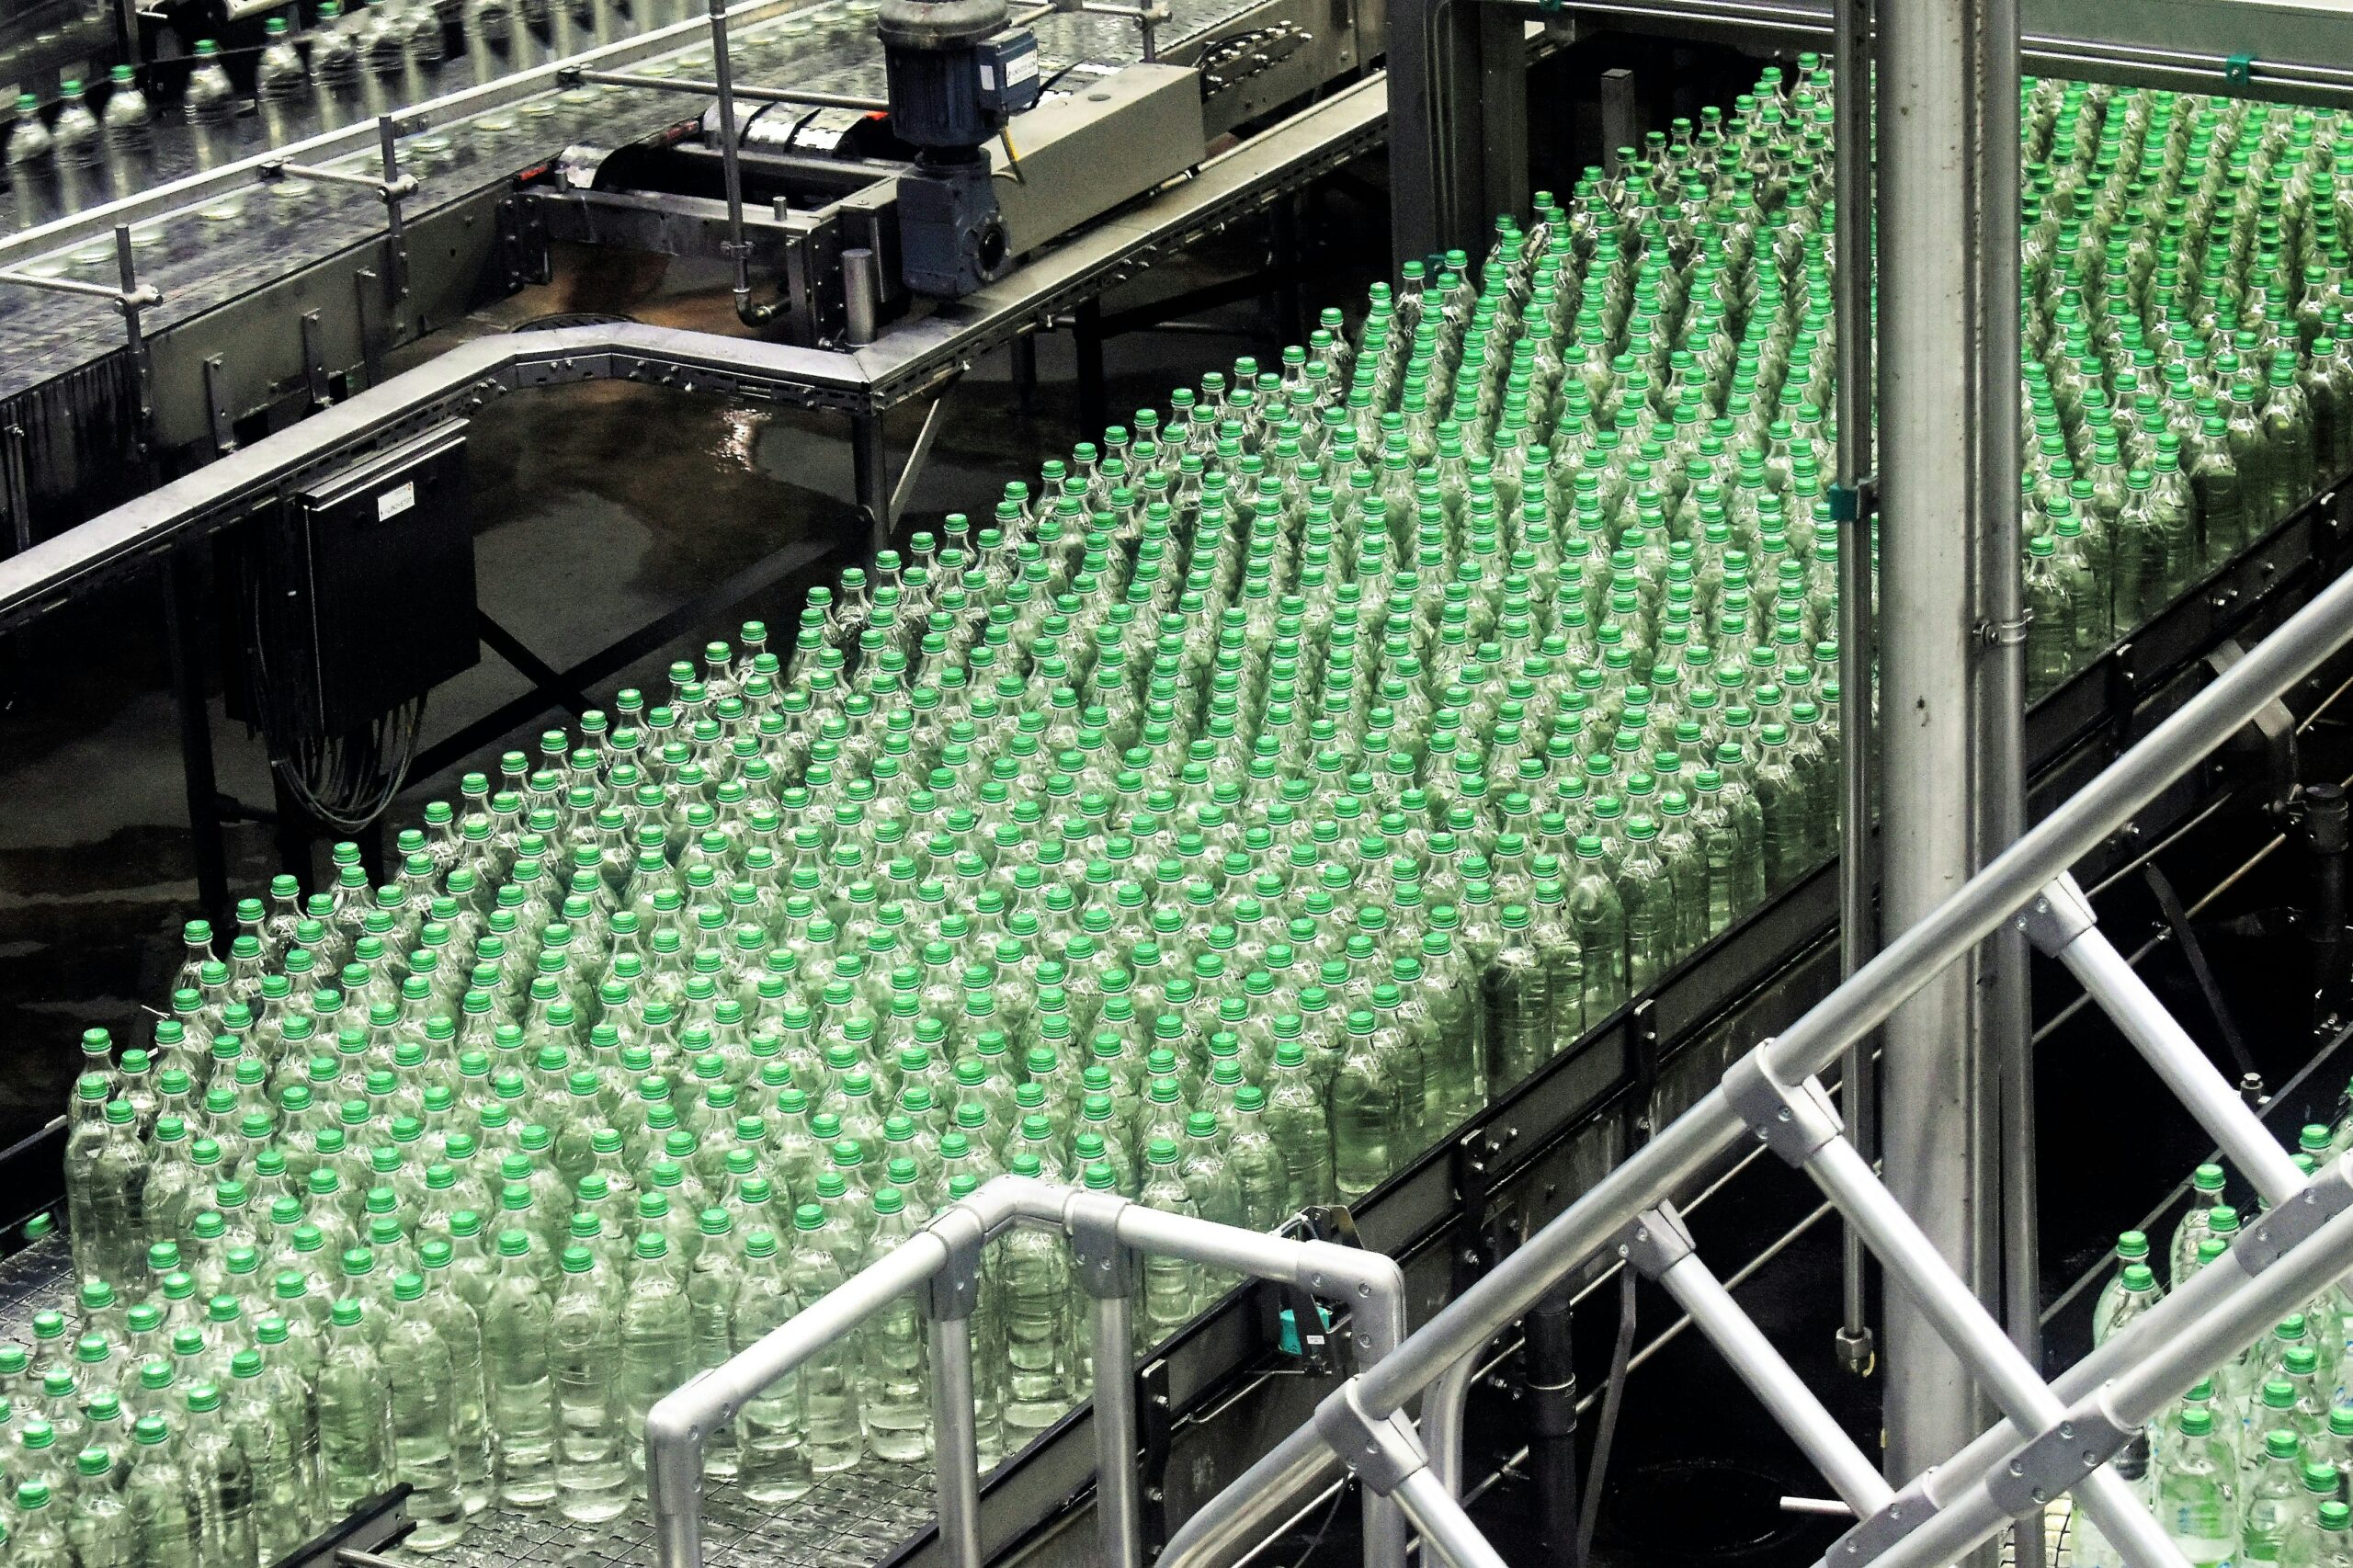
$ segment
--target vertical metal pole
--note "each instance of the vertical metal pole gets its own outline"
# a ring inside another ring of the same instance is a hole
[[[1097,1512],[1103,1560],[1108,1568],[1139,1568],[1142,1563],[1142,1506],[1136,1458],[1140,1446],[1136,1386],[1132,1362],[1132,1298],[1126,1294],[1093,1296],[1094,1416],[1097,1450]]]
[[[1988,329],[1977,251],[1984,240],[1984,164],[1977,138],[1985,84],[1981,38],[1984,0],[1904,0],[1880,12],[1876,64],[1879,260],[1879,386],[1885,641],[1881,652],[1885,776],[1883,907],[1887,930],[1899,933],[1925,917],[1968,880],[1975,844],[1972,588],[1990,499],[1984,492],[1982,369]],[[1883,1158],[1895,1196],[1969,1290],[1983,1295],[1990,1283],[1993,1076],[1972,1002],[1973,964],[1949,966],[1890,1017],[1885,1031]],[[1887,1471],[1899,1484],[1954,1452],[1982,1426],[1981,1402],[1964,1368],[1915,1296],[1892,1290],[1885,1303]]]
[[[1600,130],[1604,168],[1613,178],[1620,173],[1622,149],[1635,145],[1640,131],[1636,99],[1636,82],[1631,69],[1618,67],[1602,72],[1599,83]]]
[[[1077,403],[1081,438],[1091,440],[1100,435],[1108,420],[1099,300],[1088,299],[1074,309],[1072,332],[1076,366]]]
[[[1975,865],[1983,865],[2017,840],[2028,825],[2023,719],[2026,702],[2018,523],[2020,338],[2018,221],[2020,142],[2018,0],[1983,0],[1979,39],[1984,71],[1977,134],[1983,165],[1975,256],[1984,316],[1980,352],[1980,625],[1984,631],[1979,665],[1980,818]],[[1990,985],[1982,994],[1987,1055],[1995,1066],[2001,1316],[2013,1343],[2038,1375],[2042,1368],[2032,1018],[2027,937],[2012,926],[1990,937],[1984,958]],[[2039,1517],[2015,1530],[2015,1568],[2042,1568],[2043,1540]]]
[[[749,246],[745,229],[742,178],[725,0],[710,0],[709,12],[713,48],[713,63],[722,147],[722,175],[730,233],[726,245],[733,266],[733,291],[739,318],[750,322],[756,313],[750,302]]]
[[[395,120],[392,115],[380,116],[378,123],[382,181],[387,188],[384,197],[387,213],[387,291],[391,301],[392,327],[389,335],[398,338],[402,306],[410,294],[402,196],[396,187],[400,179]]]
[[[935,1438],[936,1496],[943,1562],[950,1568],[981,1568],[977,1441],[971,1317],[932,1317],[929,1321],[931,1386]]]
[[[877,551],[887,547],[890,540],[890,481],[888,457],[881,415],[878,413],[862,413],[850,415],[855,501],[868,529],[870,549]]]
[[[1873,211],[1870,57],[1870,0],[1837,0],[1834,9],[1834,146],[1836,208],[1835,290],[1837,382],[1836,470],[1840,558],[1839,677],[1842,776],[1839,881],[1842,974],[1850,978],[1877,950],[1875,840],[1871,822],[1876,756],[1873,719],[1874,641],[1871,484]],[[1842,1319],[1836,1343],[1842,1364],[1858,1375],[1869,1374],[1875,1362],[1875,1340],[1868,1318],[1865,1250],[1854,1227],[1843,1226]],[[1871,1158],[1877,1148],[1877,1075],[1874,1042],[1867,1040],[1847,1051],[1841,1073],[1842,1115],[1857,1148]]]
[[[180,548],[169,555],[163,584],[171,678],[178,717],[187,802],[199,905],[215,923],[225,923],[232,910],[223,833],[217,807],[217,780],[204,668],[204,567],[210,546],[200,544]]]
[[[151,364],[142,329],[141,300],[130,226],[119,223],[115,229],[115,245],[128,349],[133,373],[140,428],[139,440],[142,457],[151,443],[153,409],[151,384]]]
[[[1462,2],[1453,8],[1471,11],[1477,41],[1479,67],[1472,127],[1478,156],[1479,177],[1475,206],[1468,191],[1461,218],[1462,228],[1450,243],[1472,247],[1474,258],[1484,253],[1482,242],[1497,215],[1506,212],[1523,219],[1528,213],[1530,181],[1528,134],[1528,76],[1525,14],[1516,6]]]

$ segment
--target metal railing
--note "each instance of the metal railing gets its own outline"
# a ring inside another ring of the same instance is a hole
[[[1183,1525],[1160,1558],[1161,1568],[1206,1568],[1276,1523],[1296,1484],[1336,1452],[1374,1494],[1393,1496],[1426,1542],[1457,1568],[1502,1568],[1458,1499],[1462,1363],[1598,1251],[1608,1246],[1668,1290],[1855,1511],[1859,1522],[1825,1554],[1824,1564],[1922,1568],[1948,1562],[2062,1493],[2071,1493],[2135,1568],[2180,1568],[2180,1553],[2105,1462],[2140,1428],[2219,1362],[2353,1266],[2353,1155],[2308,1179],[2101,934],[2066,869],[2353,636],[2353,576],[2338,580],[1778,1037],[1733,1062],[1715,1088],[1386,1357],[1327,1396],[1315,1415]],[[2222,1256],[2053,1382],[2046,1383],[1856,1152],[1817,1077],[1937,973],[2011,922],[2074,974],[2266,1199],[2268,1212]],[[1892,1288],[1910,1292],[2006,1416],[1945,1463],[1893,1492],[1696,1257],[1667,1200],[1722,1152],[1749,1136],[1813,1177],[1880,1260]],[[1426,1390],[1422,1415],[1438,1458],[1427,1452],[1402,1408]]]
[[[1097,1479],[1096,1509],[1106,1568],[1140,1568],[1142,1534],[1132,1308],[1137,1260],[1148,1254],[1286,1284],[1347,1307],[1357,1366],[1367,1369],[1395,1350],[1405,1333],[1404,1280],[1396,1264],[1385,1256],[1325,1242],[1286,1238],[1146,1208],[1110,1192],[1071,1189],[1010,1175],[995,1178],[937,1215],[918,1233],[722,1366],[702,1372],[654,1406],[646,1424],[649,1495],[661,1568],[701,1568],[701,1455],[705,1438],[766,1389],[857,1331],[874,1313],[901,1296],[915,1292],[927,1320],[939,1540],[948,1568],[979,1568],[983,1562],[971,1321],[978,1302],[983,1256],[987,1242],[1011,1226],[1026,1224],[1055,1231],[1074,1250],[1079,1281],[1091,1303]],[[1368,1564],[1404,1568],[1404,1518],[1395,1501],[1368,1491],[1363,1503]]]

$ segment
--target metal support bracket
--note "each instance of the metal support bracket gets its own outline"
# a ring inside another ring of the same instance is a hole
[[[1630,1226],[1620,1245],[1621,1256],[1644,1278],[1655,1280],[1668,1269],[1694,1254],[1696,1245],[1687,1225],[1670,1204],[1662,1204],[1645,1211]]]
[[[319,310],[311,310],[300,317],[300,335],[306,385],[313,413],[332,405],[331,379],[325,358],[322,315]]]
[[[1313,1422],[1325,1442],[1376,1494],[1391,1496],[1407,1478],[1428,1466],[1411,1423],[1399,1412],[1375,1420],[1365,1412],[1356,1397],[1357,1381],[1350,1380],[1318,1404]]]
[[[1452,1250],[1454,1290],[1458,1293],[1500,1261],[1503,1248],[1490,1223],[1494,1163],[1500,1150],[1489,1130],[1474,1128],[1457,1139],[1451,1148],[1452,1181],[1458,1207],[1456,1232],[1460,1241]]]
[[[967,1207],[951,1205],[926,1228],[945,1244],[948,1254],[946,1263],[929,1278],[922,1302],[928,1317],[938,1320],[969,1319],[977,1307],[982,1263],[987,1233],[980,1216]]]
[[[1972,640],[1982,648],[1989,650],[2019,645],[2026,642],[2034,616],[2031,609],[2022,608],[2017,619],[1999,621],[1979,620],[1972,628]]]
[[[2258,1276],[2320,1227],[2353,1205],[2353,1185],[2332,1166],[2285,1201],[2261,1214],[2231,1246],[2231,1256],[2248,1278]]]
[[[1759,1050],[1736,1060],[1722,1078],[1722,1086],[1735,1114],[1753,1130],[1756,1139],[1792,1166],[1803,1166],[1816,1152],[1843,1135],[1843,1125],[1827,1095],[1816,1079],[1809,1077],[1798,1085],[1784,1085],[1769,1075],[1766,1066],[1767,1051]]]
[[[1987,1480],[1988,1495],[2002,1512],[2013,1517],[2024,1516],[2075,1486],[2109,1460],[2138,1434],[2119,1425],[2100,1406],[2097,1393],[2094,1398],[2024,1444]]]
[[[1858,1568],[1879,1558],[1939,1512],[1938,1506],[1926,1495],[1923,1486],[1932,1471],[1910,1483],[1892,1502],[1846,1532],[1824,1555],[1824,1561],[1850,1568]]]
[[[1112,1299],[1133,1294],[1132,1250],[1118,1238],[1118,1221],[1130,1201],[1118,1196],[1089,1191],[1073,1197],[1066,1210],[1066,1225],[1081,1285],[1091,1299]]]
[[[2018,927],[2034,947],[2046,957],[2056,957],[2097,926],[2097,916],[2072,875],[2064,872],[2043,889],[2018,917]]]
[[[1835,522],[1851,522],[1877,512],[1877,480],[1875,474],[1859,475],[1852,486],[1835,484],[1825,487],[1824,494],[1829,506],[1831,520]]]
[[[227,455],[237,449],[232,413],[228,405],[224,358],[216,354],[206,358],[202,363],[202,376],[210,432],[216,457]]]

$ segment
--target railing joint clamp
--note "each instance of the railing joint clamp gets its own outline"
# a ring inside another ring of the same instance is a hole
[[[1925,1484],[1935,1472],[1932,1469],[1912,1482],[1884,1506],[1853,1526],[1833,1544],[1823,1561],[1838,1568],[1860,1568],[1879,1558],[1939,1512],[1938,1506],[1926,1495]]]
[[[1368,1415],[1357,1399],[1359,1380],[1351,1379],[1319,1403],[1313,1420],[1325,1443],[1352,1469],[1370,1490],[1381,1496],[1391,1495],[1406,1479],[1427,1466],[1427,1458],[1421,1448],[1411,1423],[1399,1412],[1376,1419]]]
[[[1117,1224],[1129,1201],[1115,1193],[1083,1191],[1071,1196],[1065,1210],[1065,1222],[1070,1237],[1074,1265],[1086,1292],[1094,1299],[1114,1299],[1130,1295],[1133,1292],[1132,1249],[1119,1238]]]
[[[2096,1394],[2052,1426],[2019,1446],[1986,1480],[1987,1494],[2006,1517],[2018,1517],[2035,1511],[2049,1501],[2077,1486],[2124,1447],[2136,1433],[2112,1420]]]
[[[1620,1256],[1644,1278],[1656,1280],[1668,1269],[1695,1253],[1696,1247],[1688,1227],[1671,1205],[1664,1203],[1643,1212],[1627,1229],[1620,1246]]]
[[[2017,926],[2037,950],[2047,957],[2055,957],[2097,926],[2097,915],[2070,872],[2062,874],[2044,887],[2017,916]]]
[[[2296,1193],[2264,1212],[2243,1230],[2229,1253],[2246,1277],[2256,1278],[2314,1233],[2353,1205],[2353,1183],[2348,1183],[2343,1161],[2327,1165]]]
[[[1813,1076],[1793,1086],[1773,1078],[1767,1064],[1768,1051],[1760,1048],[1737,1059],[1724,1074],[1721,1085],[1735,1114],[1754,1131],[1755,1138],[1792,1166],[1803,1166],[1819,1150],[1842,1136],[1843,1125],[1825,1091]]]

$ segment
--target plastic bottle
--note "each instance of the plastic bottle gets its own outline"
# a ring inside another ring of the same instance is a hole
[[[862,1456],[864,1445],[858,1402],[858,1372],[855,1348],[839,1344],[812,1357],[799,1370],[802,1444],[813,1476],[832,1475],[852,1467]],[[819,1203],[804,1203],[795,1210],[795,1243],[788,1275],[793,1296],[800,1301],[815,1301],[845,1278],[834,1240],[828,1234],[827,1210]]]
[[[858,1334],[860,1363],[859,1404],[870,1452],[879,1460],[902,1463],[920,1462],[929,1456],[931,1419],[926,1323],[911,1296],[901,1296],[870,1316]],[[904,1197],[896,1187],[886,1186],[875,1190],[871,1201],[875,1219],[874,1256],[884,1256],[914,1233],[915,1227],[906,1210]]]
[[[233,162],[243,153],[237,125],[238,103],[233,87],[220,60],[218,43],[208,39],[199,40],[194,47],[194,61],[184,97],[185,112],[195,133],[199,167],[210,170]]]
[[[510,1507],[542,1507],[556,1498],[554,1401],[549,1365],[550,1301],[531,1256],[532,1244],[529,1232],[513,1227],[499,1233],[496,1268],[483,1312],[483,1358],[489,1417],[497,1460],[498,1498]]]
[[[780,1506],[805,1494],[813,1483],[804,1446],[798,1374],[790,1374],[746,1403],[737,1418],[739,1490],[754,1503]],[[740,1353],[791,1317],[800,1307],[786,1274],[788,1261],[773,1232],[756,1227],[745,1237],[745,1260],[731,1316],[731,1347]]]
[[[265,19],[265,44],[256,66],[256,98],[267,142],[271,148],[283,147],[301,138],[312,92],[308,68],[293,41],[285,17],[275,15]]]
[[[395,1473],[392,1437],[390,1379],[366,1320],[366,1310],[360,1301],[338,1300],[331,1314],[332,1326],[316,1385],[324,1499],[328,1516],[342,1518],[359,1504],[392,1484]]]
[[[258,1559],[254,1510],[255,1485],[251,1466],[223,1413],[222,1389],[209,1381],[189,1388],[187,1400],[188,1422],[181,1442],[181,1463],[187,1476],[198,1527],[200,1556],[203,1562],[239,1564]]]
[[[464,1538],[468,1528],[459,1474],[455,1439],[457,1383],[450,1349],[421,1306],[426,1285],[421,1273],[408,1272],[396,1277],[392,1286],[392,1312],[381,1338],[380,1351],[388,1368],[399,1369],[391,1387],[392,1445],[395,1477],[412,1488],[404,1508],[415,1527],[405,1540],[418,1551],[442,1551]]]
[[[578,1524],[599,1524],[618,1517],[628,1507],[631,1488],[630,1439],[617,1387],[620,1360],[619,1302],[600,1270],[593,1248],[575,1243],[562,1254],[563,1277],[550,1314],[548,1356],[557,1417],[554,1467],[559,1513]]]

